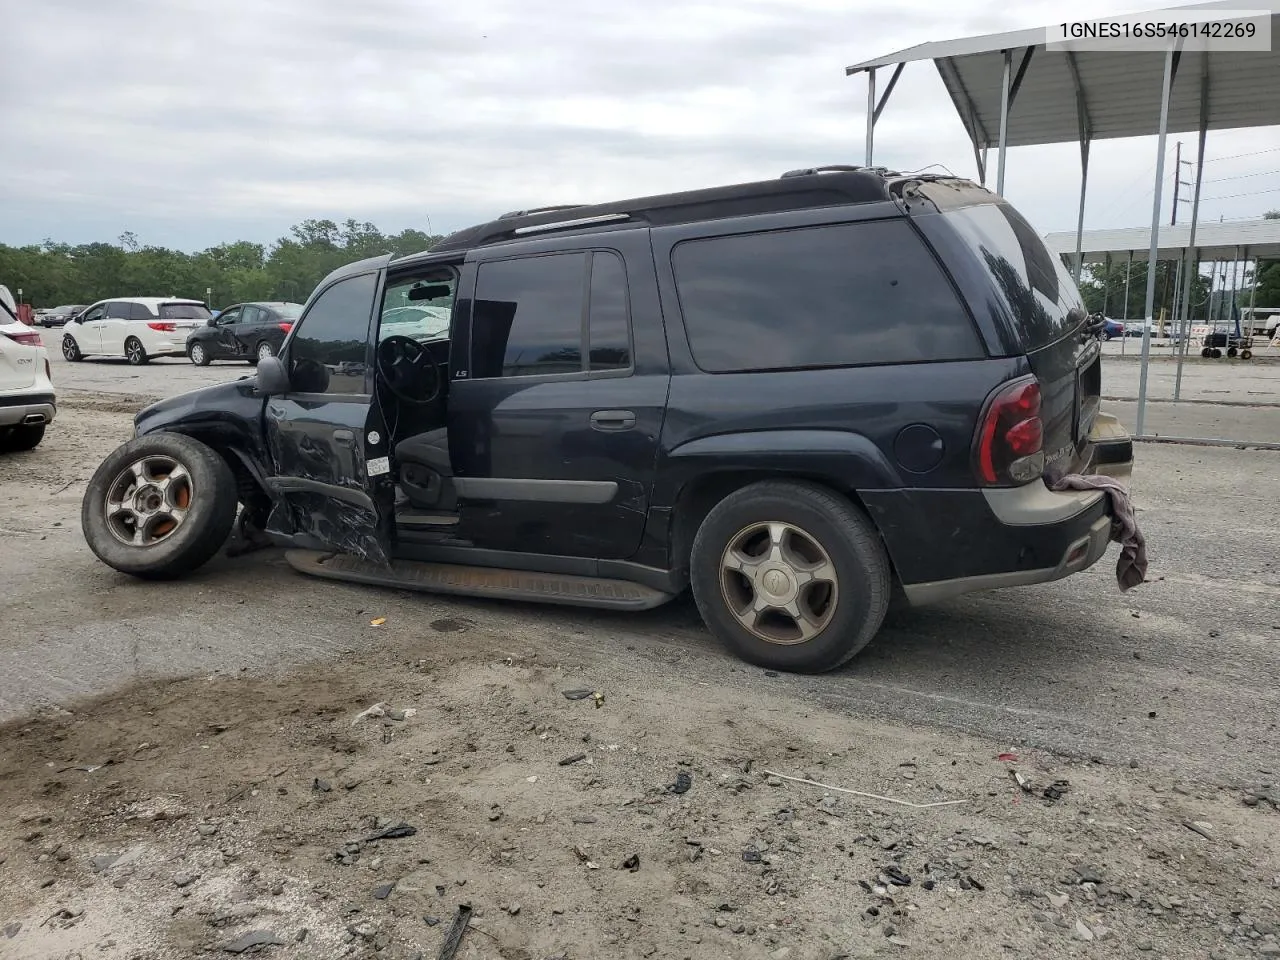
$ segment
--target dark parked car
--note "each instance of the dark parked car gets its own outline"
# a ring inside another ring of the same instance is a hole
[[[47,328],[64,325],[70,320],[86,309],[86,305],[62,305],[53,308],[42,315],[40,319],[41,325]]]
[[[84,495],[83,527],[90,546],[109,566],[142,577],[176,577],[208,560],[227,538],[240,500],[245,533],[295,548],[286,556],[297,569],[321,577],[429,591],[635,610],[660,605],[690,588],[710,629],[743,658],[779,669],[828,670],[848,660],[874,637],[896,590],[915,604],[973,591],[1049,581],[1086,569],[1106,552],[1111,521],[1101,492],[1052,492],[1050,483],[1069,471],[1129,475],[1133,445],[1115,418],[1099,412],[1101,344],[1070,277],[1015,208],[970,181],[846,167],[801,171],[768,181],[591,206],[523,211],[454,234],[425,254],[368,259],[334,272],[320,284],[277,357],[260,360],[256,376],[155,403],[136,416],[136,435],[101,464]],[[410,304],[449,311],[448,329],[386,322]]]
[[[263,358],[276,355],[292,325],[301,314],[302,304],[288,302],[256,302],[235,305],[224,309],[208,320],[205,326],[194,331],[186,339],[187,356],[197,365],[205,365],[217,359],[240,360],[256,363]]]

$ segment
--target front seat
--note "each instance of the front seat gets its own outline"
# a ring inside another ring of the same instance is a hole
[[[453,474],[449,452],[447,426],[408,437],[396,445],[393,455],[399,466],[399,480],[400,488],[413,506],[425,509],[453,511],[456,507],[456,494],[452,480]]]

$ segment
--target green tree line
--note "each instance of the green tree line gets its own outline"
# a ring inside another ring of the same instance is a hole
[[[142,244],[128,231],[114,243],[65,244],[47,240],[41,244],[17,247],[0,244],[0,280],[37,308],[71,304],[89,304],[104,298],[124,296],[171,296],[205,300],[207,289],[214,309],[242,301],[267,300],[305,301],[317,283],[332,270],[349,262],[390,253],[404,255],[428,249],[442,238],[409,228],[397,234],[384,234],[372,223],[349,219],[340,225],[329,219],[309,219],[292,227],[288,235],[269,245],[245,241],[228,242],[194,253]]]

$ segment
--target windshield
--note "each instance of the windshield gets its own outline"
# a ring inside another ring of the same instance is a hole
[[[207,307],[202,304],[194,303],[167,303],[160,305],[159,310],[160,319],[167,320],[190,319],[206,320],[210,318],[211,314]]]

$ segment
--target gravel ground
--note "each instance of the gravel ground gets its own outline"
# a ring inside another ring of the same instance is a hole
[[[847,670],[821,677],[770,676],[722,654],[686,602],[635,616],[456,601],[310,580],[293,573],[275,551],[215,561],[193,578],[168,585],[133,582],[96,563],[81,539],[78,518],[83,482],[104,453],[128,435],[134,385],[111,396],[69,395],[44,446],[0,461],[0,720],[0,865],[0,955],[22,957],[187,958],[261,928],[283,941],[270,956],[434,956],[459,902],[479,911],[459,957],[708,957],[833,958],[839,956],[1280,956],[1280,845],[1274,801],[1280,697],[1280,568],[1275,511],[1255,493],[1275,486],[1280,453],[1143,444],[1134,489],[1152,554],[1151,582],[1121,597],[1108,560],[1059,584],[980,595],[901,615]],[[787,781],[771,786],[767,770],[915,803],[960,799],[954,806],[917,809]],[[378,701],[418,711],[402,721],[355,716]],[[379,819],[416,827],[412,837],[372,841]],[[561,696],[574,687],[603,693],[602,706]],[[682,770],[692,777],[688,793],[667,792]],[[1043,795],[1056,780],[1069,781],[1060,800]]]

